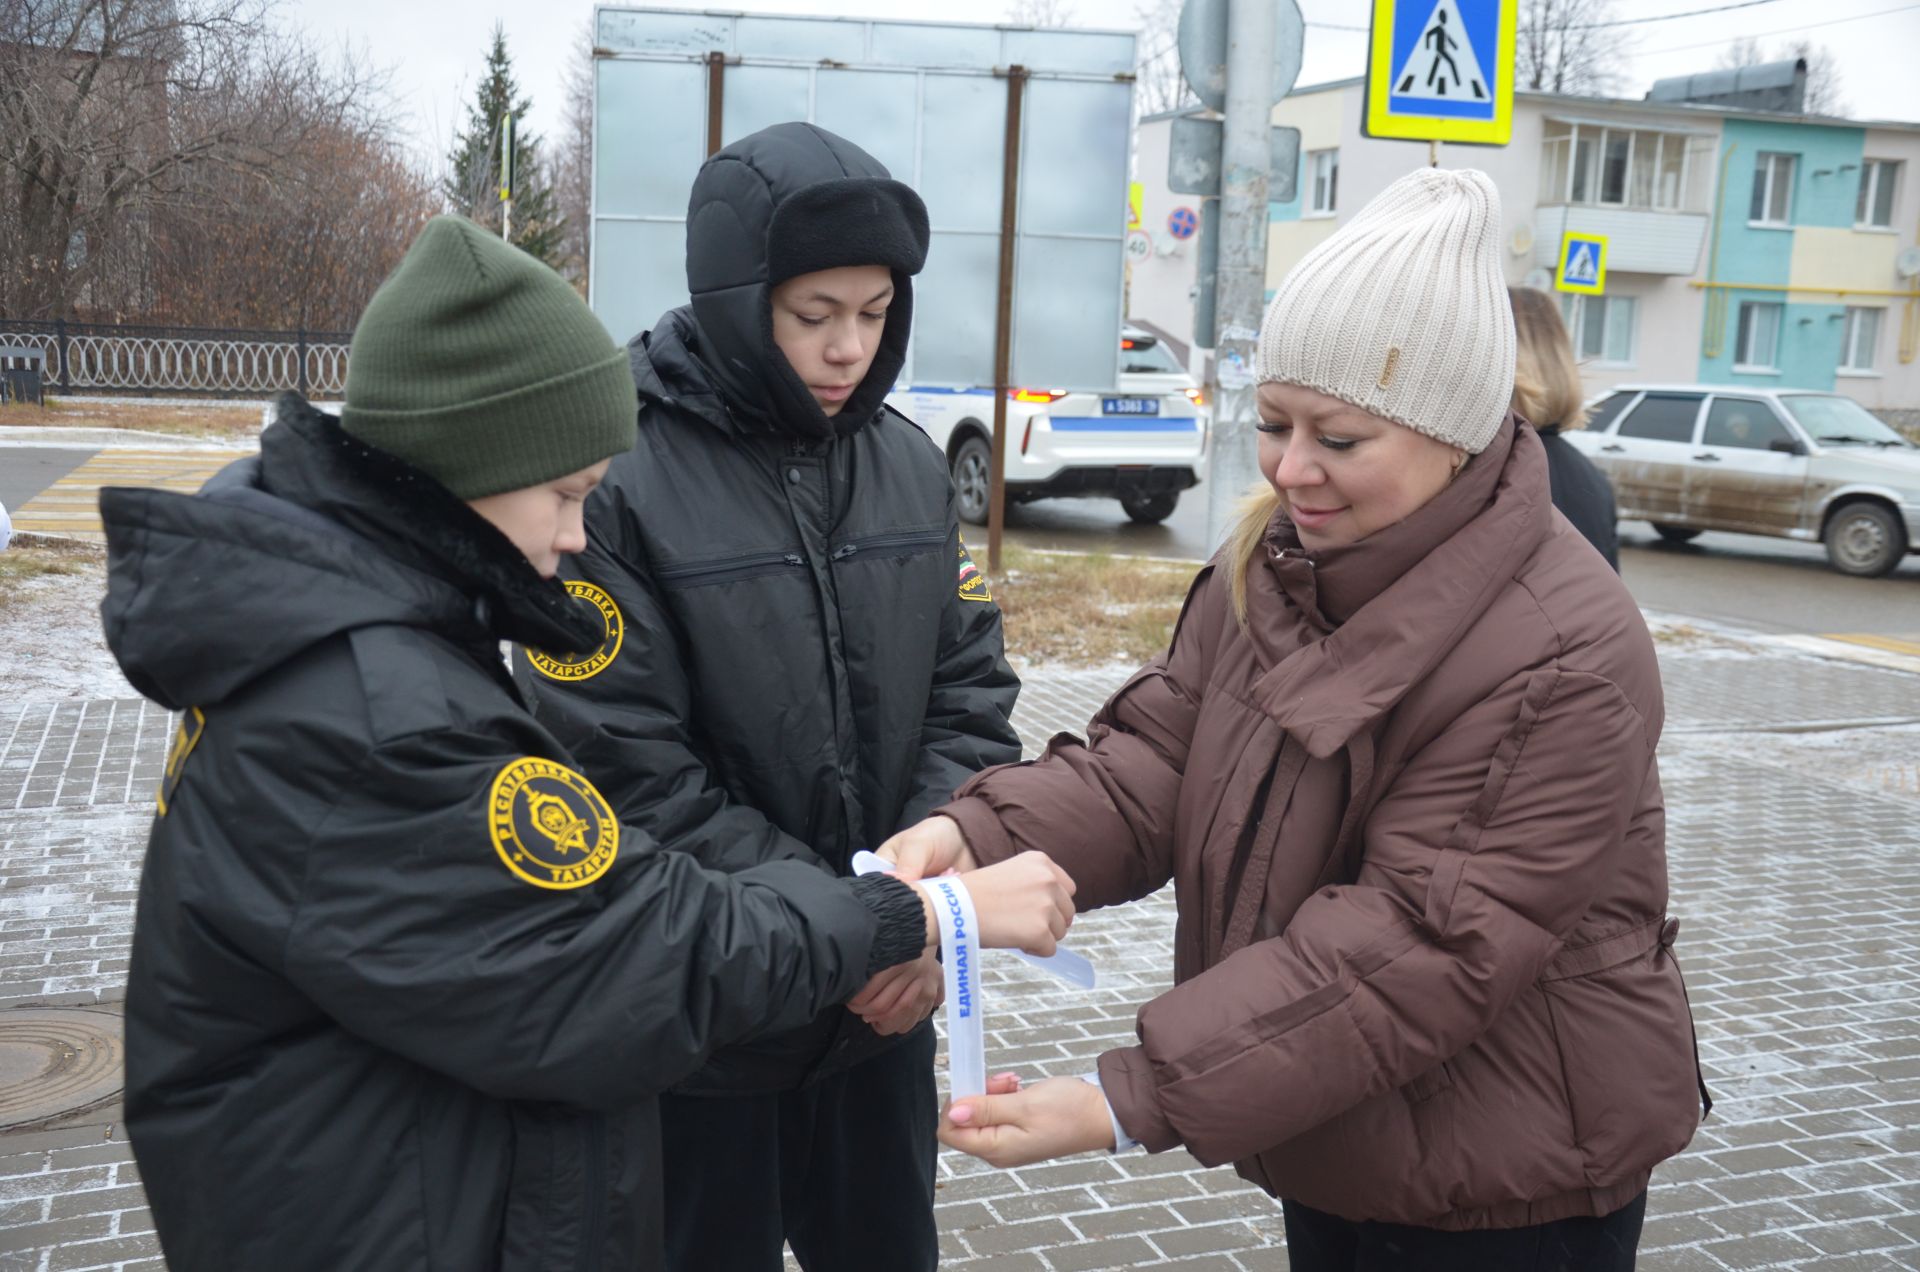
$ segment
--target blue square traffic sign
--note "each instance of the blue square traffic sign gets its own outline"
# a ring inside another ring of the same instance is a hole
[[[1370,54],[1365,132],[1371,136],[1504,145],[1510,138],[1517,0],[1375,0]]]

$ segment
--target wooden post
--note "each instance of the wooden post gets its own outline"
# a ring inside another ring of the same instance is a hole
[[[707,57],[708,76],[707,81],[708,94],[707,117],[707,155],[711,156],[722,148],[722,128],[724,97],[724,76],[725,56],[720,50],[710,51]]]
[[[1006,415],[1010,383],[1010,365],[1022,107],[1027,71],[1022,65],[1009,66],[1003,172],[1003,187],[995,351],[993,432],[991,442],[988,529],[988,571],[991,576],[1000,574],[1005,498]]]

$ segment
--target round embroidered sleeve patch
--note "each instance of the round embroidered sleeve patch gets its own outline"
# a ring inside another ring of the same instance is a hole
[[[610,664],[619,653],[624,635],[624,623],[618,607],[606,592],[583,580],[566,580],[565,586],[570,595],[589,603],[597,610],[603,622],[604,638],[596,649],[584,655],[555,655],[527,648],[528,660],[535,670],[553,680],[565,682],[584,680],[597,674]]]
[[[601,795],[587,779],[562,764],[535,757],[523,757],[504,766],[491,785],[488,830],[501,860],[520,880],[538,887],[563,890],[586,886],[603,876],[618,855],[619,823]]]

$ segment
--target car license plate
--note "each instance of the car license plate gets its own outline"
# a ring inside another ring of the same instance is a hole
[[[1104,415],[1139,416],[1154,416],[1160,413],[1160,400],[1152,398],[1104,398],[1102,407]]]

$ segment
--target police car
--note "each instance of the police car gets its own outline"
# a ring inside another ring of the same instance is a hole
[[[1063,496],[1116,498],[1132,521],[1151,524],[1163,521],[1174,511],[1181,492],[1197,484],[1208,435],[1208,419],[1200,390],[1172,352],[1153,334],[1130,326],[1121,333],[1119,385],[1109,393],[1078,393],[1022,387],[1009,392],[1004,473],[1009,504]],[[948,456],[962,518],[977,525],[987,521],[991,470],[992,390],[953,390],[911,386],[892,393],[888,403],[923,427]]]

